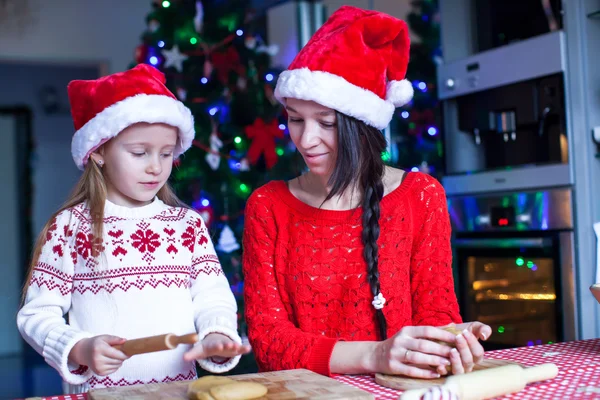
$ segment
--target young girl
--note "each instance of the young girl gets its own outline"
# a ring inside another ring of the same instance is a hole
[[[24,304],[17,316],[18,327],[23,337],[63,377],[65,393],[81,393],[93,388],[193,379],[196,375],[194,359],[205,369],[215,373],[228,371],[237,364],[241,355],[249,351],[249,346],[243,345],[237,331],[237,307],[205,226],[199,215],[181,203],[167,184],[174,160],[190,147],[194,134],[193,118],[190,111],[165,87],[163,74],[148,65],[139,65],[131,70],[90,81],[72,81],[68,89],[76,131],[72,143],[73,158],[83,173],[72,195],[43,228],[36,244],[25,290]],[[139,355],[129,358],[114,347],[128,339],[171,333],[181,335],[198,332],[199,342],[192,348],[180,346],[173,350]]]
[[[287,70],[280,75],[275,93],[288,111],[290,136],[308,166],[308,172],[288,182],[272,182],[257,190],[248,201],[245,214],[244,250],[245,302],[250,341],[261,370],[305,368],[324,374],[385,372],[429,379],[446,373],[448,365],[456,375],[470,370],[483,357],[483,348],[477,339],[488,339],[491,327],[478,322],[462,323],[453,286],[450,240],[451,232],[444,190],[434,178],[422,173],[407,173],[384,165],[381,157],[387,145],[380,131],[389,123],[396,108],[409,102],[412,96],[412,85],[404,79],[409,56],[409,33],[405,23],[386,14],[345,6],[334,13],[300,52]],[[458,336],[439,328],[455,323],[462,333]]]

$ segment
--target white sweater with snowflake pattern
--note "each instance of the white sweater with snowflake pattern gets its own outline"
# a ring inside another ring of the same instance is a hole
[[[63,376],[65,393],[82,393],[94,388],[194,379],[196,375],[194,363],[183,361],[183,354],[191,346],[179,346],[173,350],[137,355],[125,361],[118,371],[108,376],[96,376],[87,366],[73,365],[67,360],[71,349],[80,339],[106,334],[131,339],[169,333],[180,335],[197,332],[200,340],[211,332],[221,333],[241,344],[237,329],[237,305],[217,257],[206,227],[198,214],[192,210],[168,206],[157,198],[151,204],[137,208],[122,207],[106,201],[105,208],[103,239],[94,238],[91,230],[89,210],[82,204],[64,211],[53,221],[30,281],[25,302],[17,317],[17,324],[23,338]],[[210,359],[198,360],[199,365],[210,372],[220,373],[232,369],[239,361],[240,356],[220,362]]]

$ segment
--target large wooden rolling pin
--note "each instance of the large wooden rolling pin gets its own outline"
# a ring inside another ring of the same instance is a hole
[[[159,351],[174,349],[176,347],[181,344],[195,344],[198,340],[198,335],[195,333],[179,336],[169,333],[171,334],[166,334],[149,337],[128,340],[122,344],[112,346],[120,350],[128,356]]]
[[[509,365],[471,372],[466,374],[456,375],[448,377],[441,387],[442,390],[451,392],[457,395],[459,400],[477,400],[490,399],[495,397],[518,392],[524,389],[527,384],[555,378],[558,373],[558,367],[554,364],[543,364],[535,367],[523,368],[518,365]],[[430,389],[416,389],[404,392],[399,399],[403,400],[418,400]]]

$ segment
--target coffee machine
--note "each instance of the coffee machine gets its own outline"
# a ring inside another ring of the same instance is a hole
[[[443,101],[445,164],[446,175],[443,183],[449,193],[471,193],[477,191],[515,190],[528,188],[571,184],[568,162],[568,140],[566,126],[563,54],[565,50],[564,32],[556,31],[510,45],[496,48],[440,66],[438,72],[439,97]]]

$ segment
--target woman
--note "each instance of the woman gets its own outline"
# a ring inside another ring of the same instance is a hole
[[[247,204],[244,243],[245,302],[250,341],[261,370],[306,368],[322,374],[389,373],[424,378],[434,378],[446,374],[449,365],[455,374],[467,372],[483,357],[483,348],[477,339],[488,339],[492,328],[478,322],[462,324],[452,281],[450,238],[451,233],[443,188],[434,178],[421,173],[409,173],[383,165],[381,155],[387,145],[381,131],[389,122],[396,107],[406,104],[412,98],[412,85],[404,79],[408,61],[409,47],[408,30],[404,22],[384,14],[345,6],[339,9],[314,36],[278,80],[275,94],[288,111],[290,136],[307,164],[308,172],[288,182],[271,182],[254,192]],[[452,324],[463,332],[457,336],[439,327]]]

